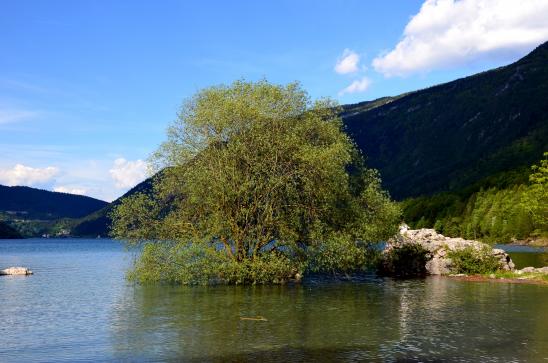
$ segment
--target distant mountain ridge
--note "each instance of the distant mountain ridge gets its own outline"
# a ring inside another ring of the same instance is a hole
[[[109,203],[91,197],[43,190],[29,187],[19,186],[11,187],[0,185],[0,238],[15,238],[40,236],[44,234],[63,235],[70,234],[69,228],[73,219],[81,218],[108,205]]]
[[[493,174],[529,165],[540,159],[543,151],[547,150],[548,130],[548,43],[544,43],[522,59],[510,65],[396,97],[386,97],[378,100],[344,106],[342,116],[346,129],[366,156],[370,166],[380,170],[385,187],[398,199],[459,189]]]
[[[0,185],[0,212],[22,216],[35,219],[44,219],[48,220],[62,218],[81,218],[107,205],[107,202],[86,196],[55,192],[22,186],[13,186],[11,187]]]

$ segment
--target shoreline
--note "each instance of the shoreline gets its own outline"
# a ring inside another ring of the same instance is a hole
[[[514,277],[511,278],[507,277],[492,277],[481,275],[468,275],[464,276],[450,275],[446,275],[442,277],[445,277],[461,281],[474,282],[492,282],[499,283],[522,284],[526,284],[541,285],[548,286],[548,280],[544,280],[536,278],[520,277],[522,278]]]
[[[537,239],[529,239],[519,240],[508,243],[502,245],[517,246],[538,247],[542,248],[543,247],[548,248],[548,239],[546,238],[539,238]]]

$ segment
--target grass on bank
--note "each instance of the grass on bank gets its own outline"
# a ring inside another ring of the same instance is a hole
[[[497,271],[492,273],[481,275],[487,278],[494,279],[503,279],[522,280],[537,281],[542,282],[548,284],[548,274],[538,273],[532,272],[534,273],[518,273],[510,271]]]

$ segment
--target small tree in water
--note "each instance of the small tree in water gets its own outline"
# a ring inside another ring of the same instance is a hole
[[[178,118],[169,129],[167,140],[151,158],[156,170],[162,170],[155,179],[153,192],[127,198],[114,210],[112,231],[115,236],[135,244],[146,243],[132,275],[142,282],[161,280],[187,284],[219,282],[232,283],[277,283],[299,276],[307,269],[322,271],[347,271],[363,268],[366,254],[364,241],[378,241],[386,239],[396,232],[400,214],[399,209],[381,188],[378,174],[364,166],[363,159],[349,138],[342,130],[342,122],[338,115],[339,110],[332,101],[326,100],[311,102],[306,92],[294,83],[284,86],[272,85],[265,81],[253,82],[238,81],[229,86],[205,88],[183,104]]]

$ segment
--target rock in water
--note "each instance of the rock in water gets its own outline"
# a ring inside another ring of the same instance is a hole
[[[498,249],[493,249],[488,245],[478,241],[447,237],[438,233],[433,229],[425,229],[411,230],[406,226],[400,227],[400,232],[394,239],[390,240],[385,251],[387,251],[394,247],[400,246],[404,244],[418,244],[428,251],[432,257],[426,264],[426,269],[429,274],[434,275],[450,274],[451,270],[451,259],[447,257],[447,252],[459,250],[470,247],[480,250],[487,247],[492,249],[491,254],[499,260],[502,269],[508,271],[513,271],[515,266],[508,254],[504,250]]]
[[[30,275],[34,273],[29,269],[24,267],[9,267],[9,268],[2,270],[0,270],[0,275]]]

